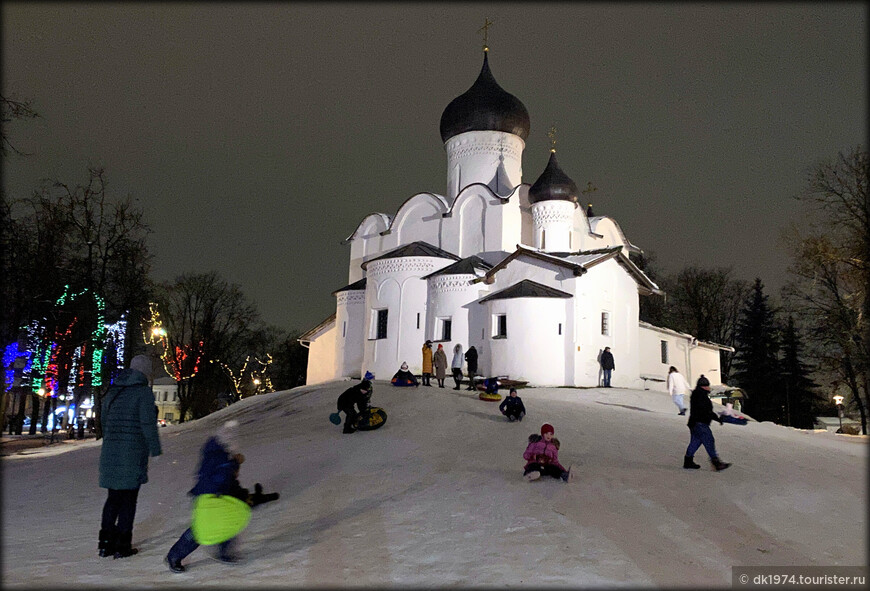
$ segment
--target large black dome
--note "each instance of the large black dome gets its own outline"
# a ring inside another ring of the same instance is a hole
[[[550,156],[548,163],[545,169],[529,190],[529,202],[533,204],[544,201],[553,200],[562,200],[578,203],[577,188],[575,182],[562,171],[557,161],[554,150]]]
[[[500,131],[514,134],[525,140],[529,135],[530,121],[527,109],[519,99],[502,89],[491,74],[488,64],[488,55],[484,52],[484,61],[480,74],[472,86],[463,94],[451,101],[442,113],[440,128],[441,137],[444,142],[459,134],[470,131]]]

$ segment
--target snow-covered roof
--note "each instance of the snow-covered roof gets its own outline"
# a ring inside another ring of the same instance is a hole
[[[479,300],[481,304],[491,300],[521,298],[527,297],[564,298],[572,298],[572,295],[563,291],[529,280],[523,280],[509,287],[491,294]]]

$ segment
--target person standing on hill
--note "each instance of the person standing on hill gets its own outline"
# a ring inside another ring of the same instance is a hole
[[[145,355],[137,355],[131,360],[130,367],[119,372],[103,398],[101,409],[102,433],[103,439],[99,463],[99,486],[109,490],[103,509],[98,545],[99,557],[125,558],[136,554],[138,550],[132,547],[132,532],[140,486],[148,481],[148,459],[162,454],[157,425],[157,416],[154,396],[150,384],[153,374],[151,358]]]
[[[431,386],[430,379],[433,372],[433,361],[432,340],[426,340],[422,348],[422,385],[427,386]]]
[[[475,347],[471,346],[465,354],[465,359],[467,366],[469,381],[469,385],[468,390],[475,390],[474,378],[477,373],[478,365],[478,353]]]
[[[698,379],[696,388],[692,391],[690,402],[690,412],[687,424],[691,434],[691,439],[685,454],[683,469],[700,469],[699,465],[694,463],[693,457],[698,448],[703,445],[710,457],[710,461],[717,472],[727,468],[732,464],[723,462],[719,459],[715,446],[715,441],[710,426],[711,421],[715,420],[722,424],[722,418],[713,412],[712,402],[709,397],[710,387],[710,381],[702,374]]]
[[[445,351],[442,344],[439,344],[436,351],[435,351],[433,359],[435,371],[435,375],[439,388],[445,388],[444,383],[446,376],[446,370],[448,365]]]
[[[675,366],[670,366],[667,381],[667,388],[672,397],[673,402],[679,409],[679,415],[685,415],[686,409],[684,402],[684,395],[690,392],[691,388],[687,380],[679,372]]]
[[[462,375],[463,353],[463,349],[461,344],[457,343],[453,350],[453,356],[451,365],[452,375],[455,385],[454,390],[460,390]]]
[[[600,363],[603,374],[603,387],[607,388],[611,388],[611,373],[615,368],[614,357],[610,351],[610,347],[605,347],[605,348],[600,357]]]

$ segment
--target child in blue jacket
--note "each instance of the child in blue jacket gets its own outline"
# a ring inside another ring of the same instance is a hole
[[[239,484],[238,475],[240,466],[244,461],[244,456],[238,451],[237,440],[238,421],[229,420],[218,430],[217,434],[206,441],[202,449],[197,482],[188,494],[195,496],[207,494],[233,496],[253,506],[278,499],[278,493],[263,494],[261,485],[257,483],[253,495]],[[199,547],[194,537],[192,529],[188,528],[170,549],[165,559],[173,572],[185,572],[185,567],[181,565],[181,561]],[[221,561],[231,563],[239,560],[232,552],[234,538],[220,544],[218,557]]]

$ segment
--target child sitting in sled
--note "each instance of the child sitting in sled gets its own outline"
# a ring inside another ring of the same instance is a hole
[[[409,367],[407,363],[403,362],[400,367],[400,370],[391,378],[391,385],[399,387],[410,387],[408,386],[418,387],[419,383],[416,377],[409,371]]]
[[[565,469],[558,461],[558,449],[554,435],[554,427],[546,422],[541,428],[541,435],[533,434],[529,436],[529,443],[523,457],[527,462],[524,468],[524,477],[529,481],[538,480],[543,474],[556,478],[560,478],[565,482],[572,480],[571,469]]]
[[[254,495],[240,485],[238,478],[239,468],[245,457],[238,451],[237,440],[238,421],[230,420],[225,423],[214,436],[207,440],[202,449],[197,483],[188,493],[196,497],[191,527],[186,530],[171,548],[165,559],[171,571],[180,573],[186,570],[180,562],[202,544],[219,546],[218,560],[230,563],[239,560],[232,552],[235,537],[248,523],[251,507],[278,499],[279,493],[263,494],[261,484],[256,482]]]

